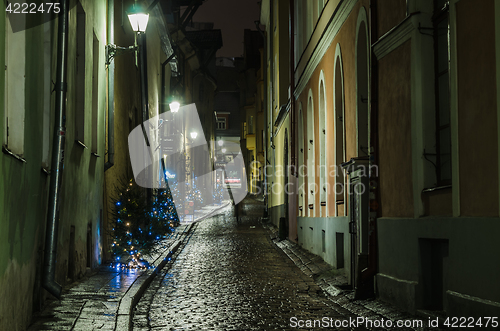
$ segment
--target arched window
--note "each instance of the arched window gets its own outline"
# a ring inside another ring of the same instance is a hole
[[[305,153],[304,146],[304,120],[302,106],[302,102],[299,105],[298,137],[298,145],[299,151],[298,149],[299,154],[298,159],[298,167],[299,197],[298,202],[299,200],[299,207],[301,207],[300,216],[306,216],[308,208],[307,209],[305,198],[305,192],[307,191],[304,186],[305,182],[304,178],[306,174],[304,170],[304,162],[305,156],[304,158]]]
[[[327,139],[326,125],[327,121],[326,100],[324,78],[324,74],[322,70],[320,73],[319,90],[319,132],[318,130],[320,148],[319,167],[319,176],[320,182],[319,189],[320,201],[319,216],[324,217],[328,215],[327,196],[328,185],[327,178],[327,161],[326,163]],[[323,208],[324,205],[327,208]],[[325,210],[323,213],[323,209]]]
[[[315,168],[316,164],[315,160],[314,129],[314,107],[312,91],[310,88],[309,93],[307,111],[307,154],[307,172],[308,210],[308,216],[313,217],[315,216],[315,211],[314,207],[315,197],[318,191],[318,188],[315,181]]]
[[[369,62],[369,54],[368,33],[366,24],[367,20],[365,8],[363,6],[359,12],[356,35],[356,47],[355,51],[356,65],[356,84],[357,96],[356,100],[357,114],[357,156],[369,156],[369,114],[368,110],[369,102],[369,78],[368,74]]]
[[[344,212],[339,212],[338,206],[344,205],[345,197],[345,180],[343,172],[340,166],[341,163],[345,162],[345,137],[344,104],[343,68],[341,52],[339,43],[337,44],[335,57],[334,72],[334,117],[335,139],[335,159],[336,181],[334,189],[336,193],[336,216],[342,216],[346,215],[346,211],[343,207]]]

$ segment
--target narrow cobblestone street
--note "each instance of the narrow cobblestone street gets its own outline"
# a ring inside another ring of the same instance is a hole
[[[238,223],[230,211],[224,215],[216,216],[198,223],[193,235],[178,257],[170,270],[165,270],[153,283],[137,306],[134,318],[134,330],[268,330],[289,329],[292,316],[302,320],[319,319],[326,317],[336,319],[347,319],[356,316],[329,300],[311,278],[306,275],[287,257],[272,244],[266,230],[258,221],[257,217],[241,216]],[[245,205],[242,215],[251,214],[258,205]]]
[[[180,249],[168,249],[153,260],[164,260],[166,264],[155,277],[156,270],[138,271],[125,271],[103,266],[96,274],[71,286],[66,290],[61,301],[53,301],[36,319],[28,330],[116,330],[161,331],[184,330],[362,330],[437,330],[426,325],[401,328],[396,326],[397,321],[413,322],[416,317],[401,312],[390,305],[374,299],[354,300],[352,291],[343,289],[339,284],[340,277],[331,273],[331,266],[288,240],[280,241],[276,238],[276,229],[260,221],[264,204],[248,196],[238,207],[238,217],[234,216],[234,206],[223,207],[217,212],[207,212],[206,216],[215,215],[178,228],[179,233],[164,243],[172,247],[176,241]],[[146,284],[143,276],[152,275],[152,282]],[[143,287],[145,291],[131,289],[135,287]],[[132,298],[128,305],[126,297]]]

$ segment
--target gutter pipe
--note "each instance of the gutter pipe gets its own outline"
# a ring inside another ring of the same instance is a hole
[[[68,31],[68,0],[61,0],[61,14],[58,18],[58,30],[57,61],[55,95],[55,130],[53,142],[51,166],[53,170],[50,177],[50,182],[47,225],[46,232],[44,259],[44,265],[42,281],[42,287],[60,300],[62,288],[55,280],[56,261],[59,218],[59,199],[64,161],[65,127],[66,95],[67,90],[66,75],[67,71]]]
[[[260,21],[254,21],[257,29],[261,35],[263,40],[263,54],[261,66],[262,70],[264,86],[264,91],[263,95],[264,99],[264,104],[266,108],[268,107],[267,94],[268,94],[267,67],[267,42],[266,37],[264,33],[260,28]],[[266,174],[267,158],[267,150],[268,146],[267,139],[267,130],[263,130],[264,158],[264,163],[263,167],[264,175],[263,174],[264,180],[264,193],[263,191],[265,210],[265,216],[267,217],[268,213],[267,196],[267,178]],[[263,109],[265,116],[264,114],[265,119],[264,120],[267,124],[267,117],[268,113],[267,108],[265,112]]]
[[[291,132],[291,161],[293,176],[298,177],[297,163],[296,138],[296,120],[295,93],[295,50],[294,48],[295,44],[295,40],[294,36],[295,32],[294,26],[295,22],[295,16],[294,0],[290,0],[289,4],[290,8],[290,18],[289,22],[290,26],[290,71],[289,75],[290,85],[290,98]]]
[[[115,152],[114,143],[114,76],[115,66],[114,61],[112,61],[108,66],[107,81],[108,79],[108,148],[108,160],[104,166],[104,171],[106,171],[114,165],[114,156]],[[114,44],[114,0],[108,0],[108,23],[107,32],[108,44]]]

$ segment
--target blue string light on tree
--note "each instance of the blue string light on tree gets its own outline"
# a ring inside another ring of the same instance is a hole
[[[143,267],[148,264],[141,260],[141,256],[151,253],[158,246],[159,242],[165,239],[173,230],[173,226],[178,225],[178,219],[174,204],[169,190],[159,190],[153,202],[147,205],[146,189],[138,186],[132,178],[129,182],[122,181],[118,197],[112,200],[113,206],[111,213],[112,215],[112,234],[113,241],[111,245],[111,250],[114,254],[115,258],[115,262],[121,266],[136,267]]]

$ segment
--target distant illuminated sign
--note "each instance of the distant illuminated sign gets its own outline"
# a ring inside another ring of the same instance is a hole
[[[168,179],[172,179],[176,177],[176,175],[174,174],[172,174],[167,171],[166,170],[165,174],[167,178]]]

